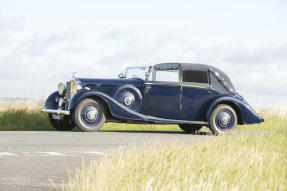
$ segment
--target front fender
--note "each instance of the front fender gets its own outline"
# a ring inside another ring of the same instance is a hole
[[[75,95],[73,97],[70,101],[68,108],[70,111],[74,110],[79,103],[84,99],[89,97],[92,98],[99,98],[106,102],[108,106],[111,113],[114,117],[126,119],[141,120],[145,120],[145,115],[143,115],[132,110],[126,107],[120,103],[112,97],[100,91],[94,90],[86,90],[79,92]]]
[[[58,91],[56,91],[52,93],[47,99],[45,103],[45,108],[48,109],[58,109],[58,105],[56,101],[56,99],[59,95]]]
[[[209,119],[210,116],[215,107],[219,104],[224,103],[229,103],[236,107],[237,111],[241,113],[238,113],[241,115],[243,124],[248,124],[259,123],[264,121],[262,117],[260,117],[248,103],[243,99],[244,100],[239,99],[229,96],[223,96],[225,97],[220,97],[213,101],[211,105],[209,107],[206,114],[206,118]]]

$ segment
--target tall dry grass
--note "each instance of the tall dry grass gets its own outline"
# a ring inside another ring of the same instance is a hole
[[[4,99],[0,99],[0,131],[7,130],[11,131],[18,130],[54,130],[51,126],[48,120],[47,115],[41,112],[41,110],[44,104],[44,100],[28,99],[24,98],[26,99],[17,99],[13,100],[9,99],[10,100]]]
[[[0,112],[2,112],[14,110],[31,111],[39,111],[43,108],[45,101],[46,100],[40,99],[20,98],[18,99],[8,99],[0,98]]]
[[[238,130],[231,134],[217,137],[212,137],[206,141],[195,144],[187,145],[177,145],[171,142],[169,145],[153,144],[142,148],[136,147],[132,147],[126,150],[121,149],[106,155],[98,161],[94,161],[84,165],[76,174],[71,176],[68,184],[59,189],[67,191],[122,190],[208,190],[224,191],[227,190],[256,190],[260,191],[265,190],[287,190],[287,122],[286,118],[279,116],[277,112],[266,111],[265,116],[267,122],[251,126],[247,126],[242,130]],[[250,131],[249,128],[257,131]]]

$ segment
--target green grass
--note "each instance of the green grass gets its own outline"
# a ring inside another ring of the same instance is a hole
[[[27,110],[23,109],[19,110],[11,109],[4,111],[0,112],[0,131],[31,131],[33,130],[38,131],[55,130],[50,124],[48,120],[48,115],[38,110]],[[180,130],[177,125],[150,125],[140,124],[134,125],[136,124],[114,123],[106,123],[101,130],[108,130],[106,131],[113,130],[157,130],[161,129],[170,130]],[[75,130],[79,130],[76,127]]]
[[[125,150],[121,149],[107,155],[98,161],[94,161],[83,165],[81,169],[74,175],[71,176],[68,185],[63,185],[61,190],[72,191],[115,190],[216,190],[220,191],[229,190],[287,190],[287,120],[274,115],[265,116],[267,122],[249,126],[241,126],[236,132],[222,136],[214,136],[204,142],[194,144],[178,145],[172,142],[168,145],[161,145],[156,143],[140,148],[134,146]],[[249,130],[256,130],[255,133]]]
[[[49,123],[47,114],[43,113],[38,109],[31,109],[33,110],[25,109],[10,109],[8,110],[0,111],[0,131],[20,131],[43,130],[43,131],[50,130],[55,130]],[[114,123],[106,123],[101,129],[102,131],[117,130],[178,130],[182,130],[176,125],[162,125],[140,124],[136,124]],[[267,111],[261,113],[265,117],[265,122],[261,124],[260,129],[269,130],[270,126],[274,121],[278,123],[282,117],[279,115],[274,114],[270,115]],[[258,129],[258,125],[257,124],[253,125],[242,125],[237,127],[242,130],[247,129],[251,130],[254,129],[254,130]],[[204,127],[202,130],[208,131],[208,128]],[[76,127],[74,130],[78,130]]]
[[[50,125],[48,120],[47,115],[37,110],[31,110],[33,111],[25,110],[14,110],[13,109],[9,110],[0,112],[0,131],[13,131],[34,130],[54,130],[54,128]]]
[[[143,148],[133,147],[123,150],[117,150],[96,161],[86,164],[79,170],[77,174],[71,176],[69,184],[63,186],[62,190],[80,191],[105,190],[287,190],[287,146],[287,122],[286,115],[279,115],[279,113],[265,111],[260,114],[265,118],[265,123],[250,125],[243,125],[238,127],[237,130],[230,134],[222,136],[213,136],[204,142],[196,144],[182,145],[177,145],[171,142],[169,145],[161,145],[157,143],[152,144]],[[54,130],[50,125],[46,114],[42,113],[39,109],[9,109],[0,111],[0,130]],[[106,123],[101,130],[156,130],[160,129],[173,130],[180,130],[177,125],[142,125],[111,123]]]

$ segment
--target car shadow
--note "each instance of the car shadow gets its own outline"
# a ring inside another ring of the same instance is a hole
[[[109,132],[126,133],[150,133],[167,134],[186,134],[188,133],[186,133],[182,131],[165,130],[101,130],[98,132]],[[212,135],[212,133],[207,131],[200,131],[195,134],[189,134],[190,135]]]

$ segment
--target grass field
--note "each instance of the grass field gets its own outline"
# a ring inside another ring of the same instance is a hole
[[[202,143],[186,145],[177,145],[171,141],[169,145],[161,145],[157,142],[143,148],[131,147],[125,150],[120,149],[106,155],[98,161],[94,161],[83,165],[75,175],[71,175],[70,180],[68,185],[64,185],[58,190],[75,191],[112,190],[287,190],[287,127],[286,110],[259,110],[260,115],[265,118],[265,122],[260,124],[239,126],[236,131],[230,134],[222,136],[214,136]],[[40,112],[41,102],[32,104],[26,101],[23,103],[0,103],[0,130],[53,130],[47,119],[47,115]],[[179,130],[178,126],[174,125],[135,125],[108,123],[101,130],[147,130],[162,129]]]
[[[44,104],[44,100],[30,100],[22,99],[24,100],[19,100],[15,102],[13,101],[9,102],[1,101],[0,99],[0,131],[24,131],[41,130],[45,131],[46,130],[50,131],[55,129],[50,125],[48,119],[47,114],[40,112]],[[150,125],[135,125],[131,124],[111,123],[106,123],[101,130],[154,130],[158,129],[175,130],[180,130],[177,125],[166,125],[162,126]],[[75,128],[74,130],[79,130]]]
[[[216,190],[220,191],[229,190],[287,190],[287,119],[277,113],[265,112],[264,116],[267,122],[256,125],[246,126],[242,126],[236,131],[231,134],[223,136],[212,137],[203,143],[188,145],[176,145],[172,142],[168,145],[161,145],[157,143],[152,144],[143,148],[132,147],[126,150],[120,149],[105,156],[99,161],[94,161],[88,164],[84,164],[78,172],[70,177],[69,185],[65,185],[59,190],[72,191],[117,190]]]

